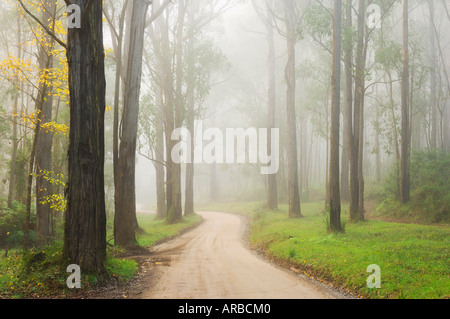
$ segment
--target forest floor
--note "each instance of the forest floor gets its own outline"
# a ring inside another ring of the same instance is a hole
[[[257,202],[229,203],[213,203],[200,208],[205,211],[226,212],[235,214],[219,213],[202,213],[203,221],[198,227],[150,249],[145,253],[130,257],[139,263],[139,275],[124,284],[114,283],[103,289],[86,292],[73,298],[108,299],[141,299],[162,298],[167,299],[252,298],[256,299],[363,298],[450,298],[448,279],[448,225],[418,225],[376,215],[374,203],[367,201],[367,222],[353,224],[346,221],[348,217],[344,206],[343,221],[346,233],[333,235],[326,232],[326,215],[321,202],[305,203],[303,211],[305,218],[297,220],[288,219],[285,206],[278,211],[268,211]],[[382,289],[367,289],[366,280],[369,275],[366,271],[367,265],[376,263],[382,270]]]

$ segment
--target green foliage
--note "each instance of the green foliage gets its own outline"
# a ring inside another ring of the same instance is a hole
[[[382,48],[380,48],[376,51],[375,58],[375,62],[381,65],[384,70],[394,70],[400,73],[402,66],[402,46],[395,42],[391,41],[386,45]]]
[[[127,252],[122,248],[114,246],[108,247],[106,265],[107,277],[95,274],[81,274],[82,285],[81,290],[73,291],[67,288],[66,281],[69,275],[62,263],[62,241],[56,241],[45,248],[33,249],[24,253],[17,250],[11,250],[7,257],[0,255],[0,298],[46,298],[50,296],[64,298],[74,293],[81,293],[103,285],[108,282],[126,282],[134,278],[138,270],[138,263],[134,260],[122,258]],[[139,216],[139,223],[144,230],[138,237],[139,244],[146,247],[152,246],[165,239],[170,238],[200,223],[202,219],[198,214],[184,219],[182,223],[170,225],[162,221],[155,220],[153,216]],[[17,211],[25,208],[15,203]],[[19,215],[12,210],[7,210],[8,214]]]
[[[332,39],[333,21],[331,16],[327,10],[323,6],[316,4],[314,4],[309,6],[306,12],[305,17],[305,27],[310,35],[318,42],[325,46],[325,47],[330,48],[332,44]]]
[[[138,266],[136,261],[132,260],[123,259],[117,258],[108,258],[105,264],[108,273],[115,279],[122,282],[127,281],[133,279],[136,274],[138,270]]]
[[[137,239],[139,244],[143,247],[149,247],[154,245],[162,241],[175,236],[199,224],[202,220],[201,216],[197,215],[186,217],[179,223],[171,224],[164,220],[158,220],[155,216],[149,215],[139,215],[138,218],[140,227],[144,230],[142,233],[137,235]]]
[[[25,223],[25,215],[26,207],[17,202],[13,202],[13,205],[11,209],[7,208],[0,210],[0,247],[7,249],[14,247],[22,243],[24,233],[21,226]],[[35,232],[31,230],[30,237],[33,241],[35,237]]]
[[[48,247],[37,250],[36,249],[23,253],[14,250],[8,257],[0,258],[0,274],[4,275],[0,277],[0,294],[12,298],[39,297],[47,295],[56,290],[61,291],[64,289],[67,276],[65,270],[60,266],[62,242],[56,242]]]
[[[435,223],[450,223],[450,154],[441,151],[431,152],[418,151],[412,154],[410,162],[411,186],[411,201],[406,204],[401,204],[398,200],[398,184],[395,172],[389,175],[385,182],[383,197],[384,199],[378,207],[377,212],[384,215],[389,215],[405,219],[416,222]]]
[[[61,213],[65,211],[67,206],[67,201],[64,194],[50,194],[52,195],[45,196],[41,198],[40,204],[44,205],[49,204],[51,209]],[[43,179],[44,179],[52,185],[64,189],[66,185],[67,179],[63,174],[58,174],[51,171],[41,170],[40,173]],[[38,174],[33,174],[34,178],[38,176]]]

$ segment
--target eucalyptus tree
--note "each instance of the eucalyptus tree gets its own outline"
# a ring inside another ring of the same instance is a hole
[[[136,244],[135,229],[137,227],[136,212],[135,169],[139,106],[140,99],[145,26],[149,3],[144,0],[137,0],[132,3],[131,19],[128,33],[130,37],[128,41],[128,56],[126,73],[124,87],[124,100],[120,134],[121,138],[120,142],[117,166],[117,179],[115,195],[114,236],[114,241],[116,245],[128,246]]]
[[[267,40],[268,48],[268,116],[267,120],[269,132],[267,150],[268,148],[268,153],[272,153],[272,146],[271,129],[275,128],[276,118],[276,91],[277,87],[276,82],[276,49],[274,35],[273,16],[265,13],[273,9],[266,0],[265,4],[265,8],[260,8],[255,0],[252,1],[253,6],[265,28]],[[267,178],[267,186],[268,190],[267,203],[269,209],[278,209],[278,197],[277,178],[277,174],[270,174]]]
[[[335,0],[333,20],[333,57],[332,86],[332,98],[331,121],[330,144],[330,179],[329,183],[330,187],[330,230],[335,231],[341,231],[341,221],[340,217],[341,213],[340,184],[339,178],[340,170],[339,156],[340,154],[340,116],[341,84],[341,63],[342,41],[341,37],[342,29],[341,25],[342,13],[342,0]]]
[[[82,28],[69,28],[66,48],[69,68],[70,114],[69,174],[66,192],[68,202],[65,217],[65,228],[63,252],[64,261],[79,265],[83,272],[105,273],[104,263],[106,258],[106,222],[104,180],[104,131],[105,97],[106,85],[104,63],[103,24],[102,2],[89,0],[74,0],[73,4],[78,5],[82,12]]]
[[[410,111],[409,106],[411,102],[409,97],[410,89],[410,80],[409,57],[409,0],[403,0],[403,57],[402,86],[401,95],[402,105],[401,109],[402,117],[402,130],[401,153],[401,169],[400,195],[402,203],[407,203],[410,199],[410,174],[409,169],[410,147],[410,132],[409,134],[410,126]]]
[[[285,71],[285,79],[287,87],[286,94],[287,98],[286,101],[287,131],[288,141],[287,145],[288,161],[288,182],[289,204],[289,217],[294,218],[298,218],[302,217],[300,201],[299,176],[298,167],[298,148],[297,137],[296,96],[297,78],[296,65],[296,46],[301,38],[302,32],[304,27],[303,22],[307,7],[310,5],[310,1],[300,2],[292,0],[283,0],[280,4],[275,6],[270,11],[273,17],[274,24],[280,34],[286,39],[287,53],[287,61]]]

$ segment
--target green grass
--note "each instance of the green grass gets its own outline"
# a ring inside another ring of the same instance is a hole
[[[69,275],[61,266],[62,242],[58,241],[43,250],[32,250],[25,254],[20,250],[16,249],[9,250],[8,257],[4,257],[3,250],[0,256],[0,298],[39,298],[53,296],[65,297],[76,291],[71,291],[67,288],[66,281]],[[155,220],[154,216],[141,214],[138,218],[139,224],[143,232],[137,235],[138,245],[148,248],[164,240],[175,236],[199,224],[202,218],[198,215],[183,219],[181,223],[170,225],[163,221]],[[122,257],[124,249],[112,246],[107,248],[107,258],[105,265],[110,280],[122,283],[126,282],[134,278],[138,270],[138,263],[134,260],[130,260]],[[82,290],[86,291],[98,285],[104,279],[96,275],[82,273]],[[109,231],[108,236],[112,236]]]
[[[196,215],[189,217],[185,217],[181,223],[173,224],[169,224],[162,220],[156,220],[154,216],[146,215],[140,215],[138,218],[139,226],[146,232],[137,235],[137,239],[140,246],[147,247],[153,246],[161,241],[166,240],[183,232],[199,224],[202,219],[200,215]]]
[[[208,210],[233,212],[251,216],[250,242],[252,246],[265,252],[268,257],[288,262],[299,268],[308,275],[317,279],[331,283],[357,296],[367,298],[394,298],[423,299],[450,298],[450,232],[447,226],[434,226],[392,223],[381,221],[368,221],[361,223],[346,223],[345,233],[331,234],[326,231],[326,219],[323,213],[323,203],[307,203],[302,205],[302,212],[305,217],[301,219],[289,219],[286,206],[281,206],[280,211],[275,212],[266,210],[260,205],[253,203],[244,203],[238,204],[223,203],[216,205],[209,205]],[[368,276],[367,267],[373,263],[381,266],[382,289],[368,289],[366,282]],[[343,219],[348,219],[345,213]]]

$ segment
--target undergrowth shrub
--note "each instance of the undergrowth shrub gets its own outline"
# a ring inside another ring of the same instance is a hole
[[[440,151],[427,152],[423,151],[417,151],[412,154],[410,164],[411,188],[411,199],[409,203],[403,205],[398,199],[398,179],[395,170],[386,178],[383,193],[383,200],[378,207],[377,211],[383,214],[392,215],[430,223],[450,223],[450,154]]]

